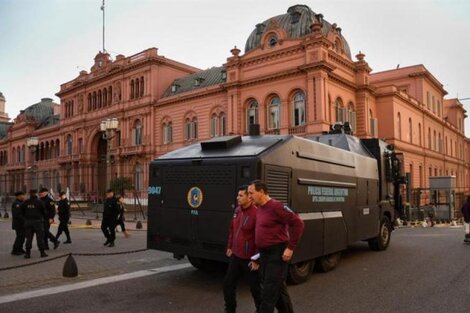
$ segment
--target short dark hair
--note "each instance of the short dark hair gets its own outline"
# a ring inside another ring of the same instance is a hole
[[[107,188],[106,193],[114,193],[114,190],[112,189],[108,189]]]
[[[254,185],[256,191],[262,191],[266,194],[268,194],[268,188],[265,182],[261,180],[255,180],[251,182],[251,185]]]
[[[238,187],[238,191],[245,191],[243,192],[248,193],[248,185],[242,185]]]
[[[44,192],[48,192],[50,191],[46,188],[41,188],[39,192],[41,193]]]
[[[62,191],[59,193],[59,196],[66,195],[66,192]]]
[[[17,197],[23,195],[24,195],[26,194],[22,191],[17,191],[19,192],[15,192],[15,196]]]

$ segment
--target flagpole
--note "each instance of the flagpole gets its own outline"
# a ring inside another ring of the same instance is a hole
[[[106,52],[105,47],[105,0],[102,0],[102,4],[101,9],[103,12],[103,35],[102,33],[103,39],[103,53],[105,53]]]

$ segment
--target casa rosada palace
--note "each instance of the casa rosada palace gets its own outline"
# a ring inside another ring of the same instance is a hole
[[[457,99],[444,99],[447,93],[440,82],[422,64],[374,73],[361,52],[353,56],[339,26],[328,21],[305,5],[294,5],[283,14],[261,21],[248,36],[244,50],[232,48],[225,64],[202,70],[159,55],[157,48],[151,48],[131,56],[117,55],[114,60],[105,52],[98,53],[89,72],[82,70],[76,78],[61,85],[58,94],[60,105],[47,98],[26,108],[10,123],[5,113],[5,97],[0,96],[0,194],[12,193],[17,190],[45,186],[55,191],[69,187],[71,192],[80,197],[102,193],[113,177],[129,177],[142,198],[146,198],[149,162],[166,152],[213,137],[231,134],[246,134],[250,124],[259,123],[262,134],[291,134],[301,136],[321,133],[330,129],[330,125],[338,121],[350,121],[355,135],[362,137],[379,137],[394,145],[404,156],[405,172],[409,173],[411,188],[428,188],[430,176],[455,176],[458,192],[468,193],[470,184],[469,161],[469,140],[464,133],[465,110]],[[99,125],[109,118],[107,126],[117,126],[116,131],[103,132]]]

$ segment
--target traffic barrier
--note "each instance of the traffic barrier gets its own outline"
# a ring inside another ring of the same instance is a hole
[[[69,278],[77,277],[78,275],[78,268],[74,258],[73,258],[72,254],[69,254],[64,264],[63,269],[63,277],[71,277]]]
[[[91,219],[87,219],[86,222],[86,224],[87,226],[91,226],[92,224]]]
[[[139,219],[139,221],[137,221],[136,225],[136,229],[142,229],[143,227],[142,223]]]

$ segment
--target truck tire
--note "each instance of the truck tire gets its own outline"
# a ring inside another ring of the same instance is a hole
[[[322,256],[316,259],[316,270],[320,271],[321,272],[327,272],[333,270],[338,264],[341,258],[341,252],[337,252],[328,255]]]
[[[390,221],[387,216],[384,216],[381,221],[379,229],[379,233],[377,237],[368,240],[369,247],[371,250],[378,251],[382,251],[388,248],[390,242],[391,234],[391,226]]]
[[[303,283],[309,280],[310,276],[312,275],[314,262],[312,261],[304,261],[306,262],[302,262],[294,264],[290,264],[288,270],[288,277],[287,279],[289,283],[295,285]]]
[[[188,256],[188,259],[191,265],[196,268],[202,271],[207,272],[213,272],[217,271],[218,267],[218,262],[201,258],[197,257]]]

